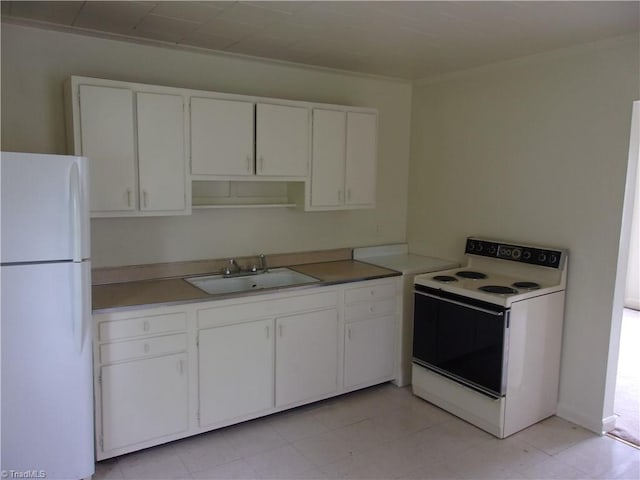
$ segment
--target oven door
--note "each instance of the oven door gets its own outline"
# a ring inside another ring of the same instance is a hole
[[[415,285],[415,295],[413,352],[413,361],[417,364],[457,381],[494,398],[504,397],[506,390],[506,365],[508,346],[509,309],[496,305],[483,302],[418,285]]]

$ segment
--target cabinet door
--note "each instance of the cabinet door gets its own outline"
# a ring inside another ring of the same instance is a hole
[[[191,174],[196,175],[245,176],[254,174],[254,104],[249,102],[235,101],[192,97],[190,102],[191,155]]]
[[[373,206],[375,202],[376,178],[376,162],[377,150],[376,146],[377,136],[377,115],[370,113],[347,112],[346,173],[346,204],[350,206]]]
[[[90,159],[90,181],[91,211],[98,212],[133,211],[136,207],[136,195],[134,127],[133,94],[129,89],[84,85],[79,85],[80,107],[80,122],[82,154]]]
[[[267,104],[256,104],[256,149],[257,155],[256,174],[266,176],[287,176],[306,177],[309,157],[309,108]]]
[[[101,368],[102,431],[103,439],[103,451],[108,451],[184,431],[188,429],[188,410],[187,355],[183,353],[105,366]]]
[[[390,379],[393,374],[394,358],[395,316],[387,316],[356,321],[345,325],[345,352],[344,381],[346,388],[379,380]]]
[[[314,207],[337,207],[342,205],[344,201],[346,121],[346,112],[329,110],[313,109],[313,129],[310,198],[310,204]]]
[[[277,336],[276,373],[276,406],[282,406],[332,393],[337,390],[338,348],[338,317],[336,308],[306,313],[276,319]]]
[[[199,383],[200,425],[202,427],[272,408],[274,401],[274,353],[273,320],[257,321],[200,330],[198,355],[199,363]]]
[[[184,110],[182,97],[177,95],[146,93],[137,93],[138,160],[139,164],[140,210],[145,211],[182,211],[186,209],[186,180],[184,146]]]

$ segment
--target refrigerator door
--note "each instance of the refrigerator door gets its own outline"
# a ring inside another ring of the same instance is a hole
[[[1,440],[1,471],[42,471],[47,478],[64,479],[79,479],[91,476],[94,471],[92,375],[91,360],[91,323],[89,283],[90,263],[61,262],[57,263],[1,266],[2,297],[1,312],[1,381],[2,385]]]
[[[78,261],[90,258],[89,217],[87,187],[88,161],[85,157],[2,152],[0,161],[2,230],[1,235],[1,260],[2,264],[23,262]]]

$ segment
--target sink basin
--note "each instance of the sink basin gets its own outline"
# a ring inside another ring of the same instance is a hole
[[[230,277],[226,277],[222,275],[216,275],[201,277],[193,277],[185,279],[190,284],[210,294],[225,294],[245,292],[273,288],[300,285],[318,282],[319,280],[313,277],[285,268],[276,268],[268,271],[244,276]]]

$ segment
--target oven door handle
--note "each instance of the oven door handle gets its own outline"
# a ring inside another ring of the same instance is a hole
[[[454,304],[460,306],[478,311],[492,315],[497,316],[504,316],[504,311],[498,312],[467,304],[465,303],[449,299],[433,295],[415,290],[414,293],[420,295],[428,297],[448,303]]]

